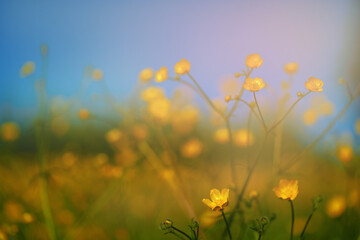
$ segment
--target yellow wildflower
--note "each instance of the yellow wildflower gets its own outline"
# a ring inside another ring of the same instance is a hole
[[[91,74],[92,78],[96,81],[99,81],[103,79],[103,71],[100,69],[94,69]]]
[[[285,73],[287,73],[289,75],[293,75],[298,71],[298,67],[299,69],[298,63],[294,62],[289,63],[285,64],[284,69]]]
[[[140,124],[134,125],[132,129],[133,135],[137,140],[143,140],[147,138],[149,134],[148,132],[148,128],[144,125]]]
[[[265,87],[266,84],[265,84],[261,78],[256,77],[254,78],[248,77],[247,79],[246,77],[244,84],[243,82],[243,87],[247,90],[253,92],[259,91],[260,90]]]
[[[20,129],[18,125],[16,123],[12,122],[7,122],[3,124],[2,123],[1,130],[1,136],[4,141],[6,141],[10,142],[14,141],[19,138],[20,133]]]
[[[26,223],[32,223],[34,221],[34,217],[29,213],[25,212],[23,215],[23,222]]]
[[[108,131],[105,136],[106,140],[110,143],[115,143],[117,142],[122,138],[123,134],[119,129],[112,129]]]
[[[153,77],[154,73],[153,69],[149,68],[146,68],[144,69],[139,73],[138,78],[141,82],[146,83],[150,81]]]
[[[90,112],[86,109],[80,109],[78,113],[78,115],[81,120],[85,120],[89,118],[90,116]]]
[[[202,202],[213,210],[213,211],[218,210],[222,210],[228,205],[229,201],[229,189],[227,188],[225,188],[221,190],[221,192],[217,189],[211,189],[210,194],[210,199],[203,199]]]
[[[31,61],[26,62],[21,68],[20,71],[20,77],[22,77],[23,78],[28,76],[34,73],[35,69],[35,63]]]
[[[225,128],[220,128],[222,129],[217,129],[214,134],[213,137],[214,141],[216,141],[218,143],[227,143],[229,140],[229,133],[227,129]]]
[[[312,76],[312,77],[309,78],[307,82],[305,82],[305,86],[309,91],[318,92],[322,92],[323,90],[322,88],[324,84],[321,80]]]
[[[170,113],[171,103],[168,99],[164,98],[158,98],[150,102],[149,103],[147,109],[148,114],[153,117],[160,122],[164,124],[167,122],[168,122]]]
[[[253,145],[255,141],[255,137],[253,133],[252,132],[247,130],[248,129],[241,129],[237,131],[233,134],[233,140],[235,145],[242,147],[248,147]]]
[[[158,82],[162,82],[166,80],[167,80],[168,76],[168,69],[166,67],[162,67],[156,72],[155,77],[155,81]]]
[[[227,104],[231,99],[231,95],[226,95],[224,99],[224,100]]]
[[[187,158],[192,158],[196,157],[202,152],[203,146],[202,142],[196,139],[192,139],[188,141],[182,146],[181,151],[182,155]]]
[[[189,72],[190,71],[191,63],[185,59],[181,59],[180,62],[177,62],[174,67],[174,72],[177,74],[183,75]]]
[[[303,120],[304,124],[308,125],[309,126],[310,126],[316,123],[316,122],[318,118],[318,114],[316,110],[314,109],[310,109],[306,110],[303,116]]]
[[[276,196],[281,199],[288,200],[293,200],[297,197],[298,193],[298,181],[296,180],[291,180],[281,179],[279,183],[278,187],[274,188],[273,190]]]
[[[247,56],[246,59],[245,63],[246,65],[247,66],[251,68],[258,68],[262,65],[263,61],[263,60],[259,54],[251,54]]]
[[[332,218],[336,218],[340,216],[345,212],[346,206],[346,200],[344,196],[335,196],[329,200],[326,206],[326,212],[328,216]]]
[[[239,72],[235,72],[234,76],[235,78],[239,78],[241,76]]]
[[[159,98],[163,98],[165,94],[163,89],[159,87],[148,87],[148,88],[142,91],[141,94],[142,99],[146,102],[150,102],[154,100]]]
[[[258,198],[259,194],[257,191],[253,190],[251,192],[250,190],[249,197],[252,199]]]
[[[343,163],[347,163],[352,159],[354,155],[353,148],[351,146],[347,145],[339,145],[336,150],[336,155],[340,162],[341,161]]]

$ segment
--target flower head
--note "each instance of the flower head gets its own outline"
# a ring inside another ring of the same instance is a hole
[[[18,125],[16,123],[12,122],[7,122],[1,125],[1,138],[5,141],[11,142],[17,140],[20,134],[20,129]]]
[[[85,120],[89,118],[90,116],[90,112],[86,109],[80,109],[78,113],[78,115],[81,120]]]
[[[343,163],[347,163],[353,159],[354,154],[352,146],[346,145],[338,145],[336,151],[336,157]]]
[[[298,63],[294,62],[289,63],[285,64],[284,69],[285,73],[287,73],[289,75],[293,75],[298,71],[298,67],[299,69]]]
[[[336,218],[340,216],[345,212],[346,208],[346,200],[344,196],[338,195],[340,196],[335,196],[328,201],[326,207],[326,212],[328,216],[332,218]]]
[[[189,158],[194,158],[200,155],[201,151],[202,153],[203,146],[202,142],[197,139],[189,139],[181,148],[181,152],[184,157]]]
[[[103,76],[103,71],[100,69],[94,69],[91,74],[91,76],[95,81],[99,81],[102,80]]]
[[[26,62],[21,68],[20,71],[20,76],[23,78],[28,76],[34,73],[35,69],[35,63],[31,61]]]
[[[229,199],[229,189],[227,188],[225,188],[221,190],[221,192],[217,189],[212,189],[210,192],[210,199],[212,200],[207,199],[203,199],[202,202],[212,209],[214,211],[220,209],[218,210],[222,210],[228,205]]]
[[[166,67],[162,67],[156,72],[155,77],[155,81],[157,82],[161,82],[165,81],[168,77],[168,69]]]
[[[154,73],[153,69],[149,68],[146,68],[144,69],[139,73],[138,78],[141,82],[145,83],[150,82],[154,75]]]
[[[246,59],[245,63],[246,65],[247,66],[251,68],[258,68],[262,65],[263,61],[263,60],[259,54],[251,54],[247,56]]]
[[[184,75],[185,74],[189,72],[190,70],[191,63],[185,59],[181,59],[180,62],[177,62],[174,67],[174,70],[176,74]]]
[[[273,190],[276,196],[281,199],[288,200],[293,200],[297,197],[298,193],[298,181],[296,180],[291,180],[281,179],[279,183],[278,187],[274,188]]]
[[[323,90],[322,88],[324,84],[321,80],[312,76],[312,77],[309,78],[307,82],[305,82],[305,86],[309,91],[318,92],[322,92]]]
[[[243,82],[243,87],[247,90],[253,92],[259,91],[260,90],[265,87],[265,84],[261,78],[256,77],[254,78],[248,77],[247,79],[246,77],[244,84]]]

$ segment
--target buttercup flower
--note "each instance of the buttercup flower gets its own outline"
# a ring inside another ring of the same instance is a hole
[[[278,187],[274,188],[273,190],[276,196],[281,199],[288,200],[293,200],[297,197],[298,193],[298,181],[296,180],[291,180],[281,179],[279,183]]]
[[[307,82],[305,82],[305,87],[309,90],[315,92],[322,92],[323,90],[322,88],[324,84],[321,80],[312,76],[312,77],[309,78]]]
[[[250,77],[248,77],[247,79],[246,77],[244,84],[243,82],[243,87],[247,90],[253,92],[259,91],[260,90],[265,87],[266,84],[265,84],[261,78],[255,77],[254,79]]]
[[[340,216],[345,212],[346,208],[346,200],[344,196],[339,195],[334,197],[329,200],[326,206],[326,212],[328,216],[332,218],[336,218]]]
[[[202,142],[197,139],[191,139],[188,141],[182,146],[181,151],[182,155],[187,158],[192,158],[196,157],[202,152],[203,146]]]
[[[23,78],[28,76],[34,73],[35,69],[35,63],[31,61],[26,62],[21,68],[20,71],[20,76]]]
[[[231,95],[226,95],[224,99],[224,100],[227,104],[231,99]]]
[[[217,130],[216,130],[213,136],[213,139],[218,143],[227,143],[229,140],[229,133],[227,129],[225,128],[221,128]]]
[[[285,64],[284,69],[285,73],[290,74],[288,75],[293,75],[297,72],[299,67],[298,64],[299,63],[293,62]]]
[[[181,59],[180,62],[177,62],[174,67],[174,70],[176,74],[184,75],[185,74],[189,72],[190,70],[191,63],[185,59]]]
[[[245,63],[246,65],[247,66],[251,68],[258,68],[262,65],[263,61],[263,60],[259,54],[251,54],[247,56],[246,59]]]
[[[154,73],[153,69],[149,68],[147,68],[143,69],[139,74],[138,77],[140,81],[146,83],[150,81],[153,77]]]
[[[92,78],[96,81],[98,81],[102,80],[103,76],[103,71],[100,69],[94,69],[91,74]]]
[[[161,82],[165,81],[168,77],[168,69],[165,67],[161,67],[159,71],[156,72],[155,77],[155,81],[157,82]]]
[[[227,188],[225,188],[221,190],[221,192],[217,189],[212,189],[210,192],[210,199],[212,200],[207,199],[203,199],[202,202],[213,210],[213,211],[218,210],[222,210],[228,205],[229,199],[229,189]]]
[[[253,145],[255,141],[255,137],[253,133],[247,129],[239,129],[238,131],[234,132],[233,137],[234,144],[241,147],[248,147]]]

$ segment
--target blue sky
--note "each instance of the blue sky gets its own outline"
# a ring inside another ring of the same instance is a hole
[[[0,105],[9,105],[16,111],[30,111],[36,108],[36,97],[31,80],[19,78],[19,70],[23,63],[30,60],[40,63],[39,47],[43,42],[49,45],[49,62],[48,91],[50,96],[71,96],[76,92],[82,79],[84,67],[89,64],[102,69],[112,93],[120,100],[124,100],[136,83],[138,72],[145,67],[152,67],[156,69],[164,65],[172,70],[175,63],[182,58],[187,58],[192,64],[192,73],[212,98],[218,96],[219,79],[226,74],[231,74],[242,69],[246,55],[253,53],[260,53],[264,60],[264,65],[255,73],[276,88],[285,77],[282,68],[286,62],[298,61],[300,69],[295,81],[294,92],[305,89],[303,83],[309,76],[315,76],[325,81],[327,93],[340,108],[346,100],[337,83],[339,77],[350,77],[345,62],[353,57],[352,49],[358,45],[359,28],[358,3],[354,1],[228,1],[59,1],[44,1],[6,0],[0,2]],[[351,114],[355,120],[357,114],[353,108]],[[165,87],[170,89],[174,86],[164,82]]]

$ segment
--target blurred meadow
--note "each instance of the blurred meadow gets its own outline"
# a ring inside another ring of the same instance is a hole
[[[335,1],[248,1],[110,1],[83,0],[54,2],[38,0],[0,1],[0,240],[31,239],[69,240],[104,239],[114,240],[147,239],[231,240],[294,239],[360,240],[360,44],[360,2],[355,0]]]

